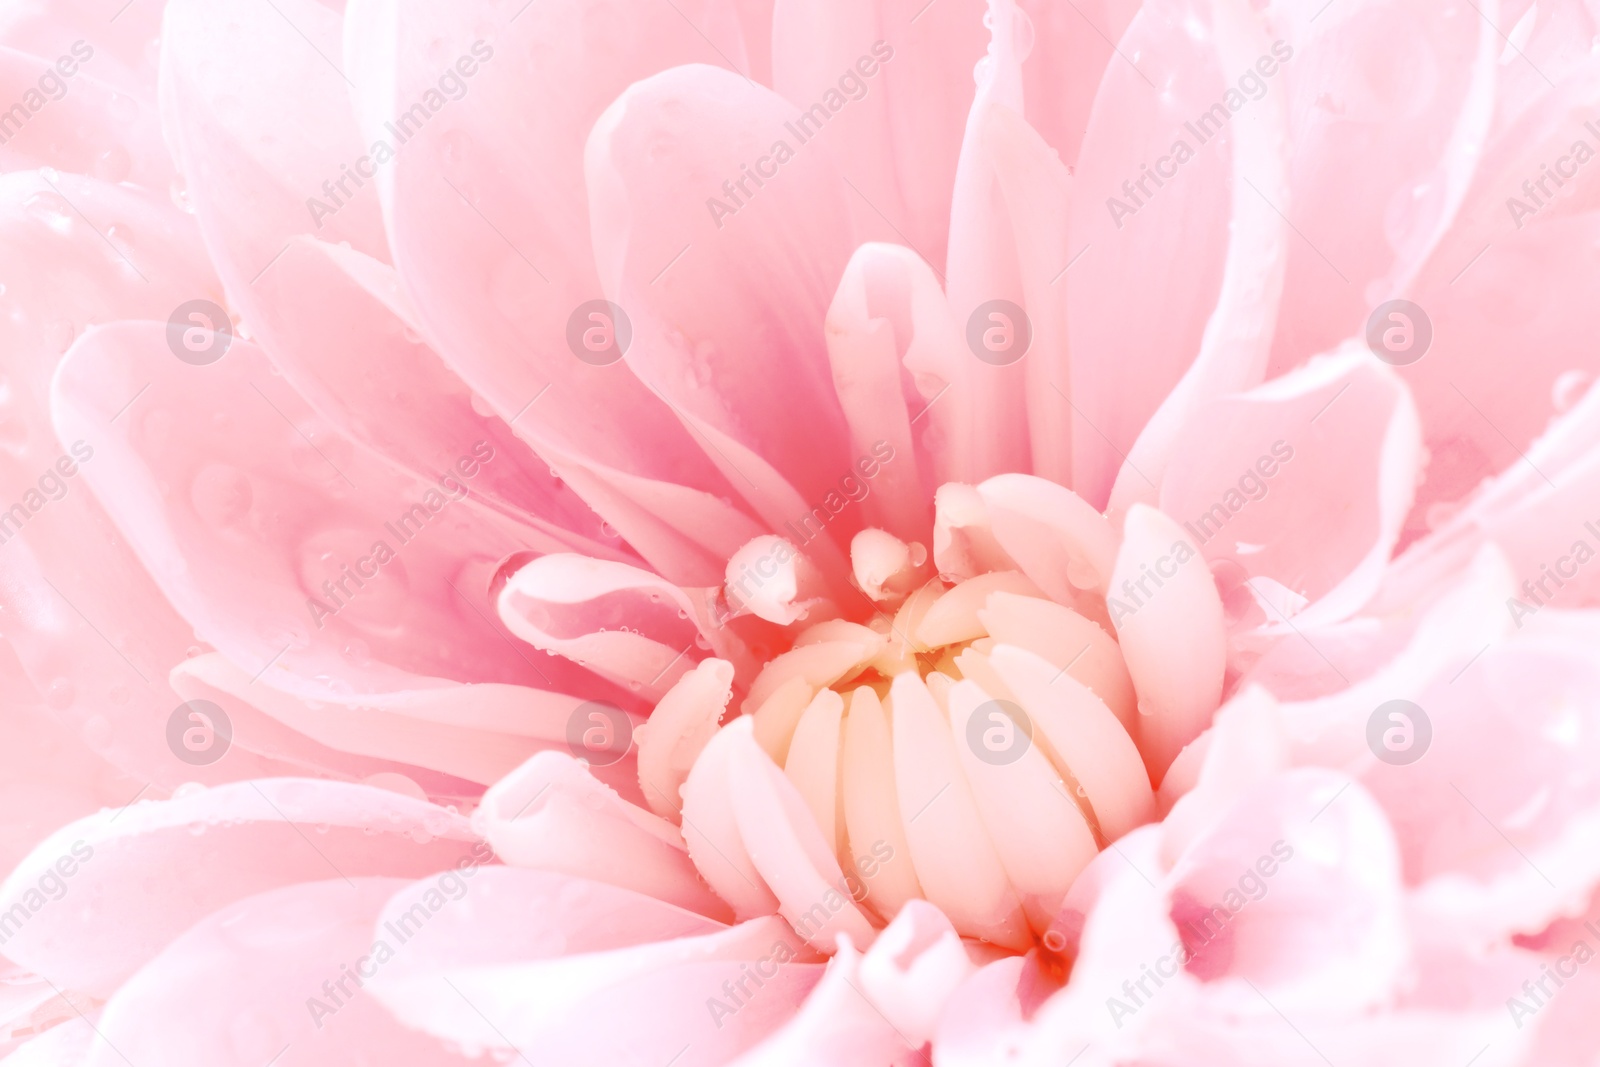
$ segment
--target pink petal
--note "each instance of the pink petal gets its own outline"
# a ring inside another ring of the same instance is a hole
[[[467,1064],[470,1058],[404,1026],[361,986],[402,946],[387,945],[381,933],[375,939],[374,922],[386,901],[407,883],[394,877],[307,882],[252,896],[201,920],[125,983],[107,1006],[91,1063],[143,1062],[214,1067],[246,1067],[271,1061],[289,1067],[346,1064],[370,1057],[426,1067]],[[452,870],[438,879],[466,886]]]
[[[778,911],[818,951],[833,951],[841,934],[854,941],[869,946],[877,932],[858,905],[855,898],[862,893],[859,880],[847,880],[833,852],[830,839],[825,838],[802,798],[751,737],[748,718],[738,719],[726,729],[735,736],[729,779],[732,794],[724,801],[734,808],[734,817],[752,864],[778,900]]]
[[[868,242],[855,250],[827,312],[825,334],[835,390],[849,427],[851,447],[856,456],[872,457],[862,471],[878,468],[869,493],[862,501],[866,521],[906,539],[924,536],[929,523],[927,493],[912,420],[925,413],[924,402],[909,385],[910,349],[921,340],[918,319],[933,316],[945,329],[946,343],[955,343],[947,324],[944,299],[930,267],[905,248]]]
[[[1010,4],[997,4],[990,14],[993,36],[967,126],[953,199],[948,287],[952,312],[971,345],[976,328],[982,348],[991,348],[986,329],[1001,327],[1028,332],[1028,347],[1023,351],[1020,331],[1000,341],[999,352],[971,350],[960,398],[975,420],[971,477],[986,477],[1011,471],[1030,471],[1063,483],[1072,479],[1072,429],[1065,287],[1056,285],[1072,257],[1067,242],[1069,173],[1052,150],[1021,116],[1019,55],[1031,34],[1024,16]],[[1022,308],[1025,323],[1012,322],[1015,307]],[[991,303],[1002,299],[1012,306],[995,310]]]
[[[1359,336],[1376,305],[1395,296],[1446,227],[1456,222],[1470,229],[1483,211],[1461,203],[1490,117],[1496,81],[1508,68],[1495,62],[1506,45],[1489,18],[1466,17],[1446,0],[1427,0],[1414,4],[1335,9],[1286,33],[1293,54],[1279,73],[1291,100],[1294,143],[1288,204],[1279,204],[1299,235],[1291,239],[1278,332],[1273,344],[1272,376],[1279,375],[1352,336]],[[1366,165],[1364,181],[1350,182],[1343,163],[1358,152]],[[1403,37],[1416,43],[1413,51],[1402,58],[1380,43]],[[1449,253],[1452,277],[1484,244],[1481,240],[1463,255]]]
[[[192,222],[164,201],[135,190],[69,175],[16,174],[0,180],[0,223],[7,289],[0,299],[0,358],[12,390],[0,475],[7,499],[20,505],[8,512],[5,579],[0,585],[0,625],[29,691],[104,758],[164,790],[189,780],[214,781],[291,772],[291,767],[241,753],[226,763],[198,768],[180,761],[166,747],[163,724],[182,699],[166,683],[167,670],[195,646],[192,628],[170,606],[79,474],[96,461],[95,438],[58,437],[50,419],[50,387],[63,352],[88,325],[124,317],[166,319],[185,300],[220,297]],[[110,414],[127,404],[136,418],[143,379],[117,398]]]
[[[1161,486],[1161,510],[1180,519],[1210,564],[1255,579],[1267,578],[1310,602],[1294,625],[1311,626],[1352,614],[1377,589],[1409,508],[1422,463],[1420,433],[1415,410],[1397,375],[1364,353],[1348,349],[1248,392],[1214,401],[1194,413],[1175,441],[1175,457]],[[1264,623],[1277,627],[1286,621],[1267,608]]]
[[[1241,103],[1238,122],[1230,125],[1232,182],[1228,244],[1216,306],[1207,321],[1195,358],[1140,432],[1112,489],[1111,510],[1118,514],[1136,501],[1152,503],[1159,497],[1155,483],[1180,451],[1176,440],[1195,410],[1219,397],[1258,384],[1265,377],[1283,286],[1291,232],[1279,206],[1289,199],[1286,99],[1282,84],[1268,81],[1262,98]],[[1273,48],[1264,21],[1251,3],[1215,4],[1212,25],[1218,60],[1225,72],[1248,70]]]
[[[575,356],[566,333],[584,303],[606,296],[593,266],[583,166],[584,143],[601,112],[630,84],[674,64],[743,56],[738,11],[720,0],[671,5],[634,3],[618,8],[583,0],[507,13],[485,0],[447,7],[399,0],[352,7],[346,52],[358,83],[357,106],[368,145],[384,142],[396,153],[381,182],[385,216],[397,266],[424,330],[451,367],[643,556],[674,580],[707,586],[738,543],[740,514],[723,501],[736,493],[668,407],[649,395],[623,362],[594,367]],[[440,93],[440,79],[449,76],[466,89],[454,100]],[[645,323],[635,321],[634,345],[642,343]],[[393,132],[388,127],[408,113],[414,117]],[[596,416],[605,411],[628,413],[622,420]],[[625,313],[638,320],[643,312],[628,304]],[[521,416],[536,402],[537,418]]]
[[[1070,168],[1076,163],[1094,102],[1108,66],[1123,61],[1114,50],[1141,6],[1139,0],[1077,0],[1066,8],[1041,0],[1021,0],[1018,6],[1031,20],[1034,39],[1033,49],[1022,67],[1025,117]]]
[[[915,870],[925,898],[940,908],[963,935],[980,938],[1010,948],[1022,948],[1030,940],[1020,901],[985,826],[962,768],[947,719],[915,672],[896,677],[891,689],[894,774],[899,804]]]
[[[338,678],[355,690],[380,691],[415,688],[418,675],[559,685],[560,671],[535,665],[489,620],[485,592],[500,560],[522,549],[559,549],[559,544],[465,499],[451,501],[449,485],[430,486],[322,427],[256,347],[235,341],[220,362],[196,367],[173,357],[161,325],[128,322],[89,334],[75,347],[55,384],[54,401],[59,434],[92,442],[102,459],[85,469],[99,496],[171,600],[202,636],[253,676],[271,668],[305,679]],[[150,393],[123,419],[109,421],[146,384]],[[492,462],[493,447],[483,442],[473,458]],[[452,530],[449,539],[426,535],[428,525]],[[204,420],[183,413],[218,410]]]
[[[733,631],[718,625],[711,615],[711,598],[706,590],[684,590],[649,572],[622,563],[567,554],[554,554],[535,559],[511,575],[497,595],[497,611],[510,630],[531,645],[587,666],[651,700],[658,700],[709,651],[734,663],[737,673],[755,670],[751,654]]]
[[[499,683],[437,685],[432,679],[412,678],[413,687],[380,693],[315,693],[314,700],[305,696],[306,682],[299,681],[300,694],[273,686],[265,678],[256,680],[215,652],[189,659],[173,669],[172,684],[186,698],[206,697],[230,707],[228,700],[253,708],[295,732],[338,751],[402,765],[384,768],[401,771],[424,768],[480,785],[490,785],[538,751],[568,745],[570,723],[589,702],[580,697]],[[235,729],[234,742],[253,748],[251,731]],[[632,780],[627,768],[615,776],[624,784]],[[377,773],[380,767],[370,767],[363,774]]]
[[[728,1061],[789,1018],[823,969],[778,918],[763,919],[730,928],[626,890],[542,872],[492,867],[478,871],[468,887],[471,909],[443,907],[425,919],[414,907],[414,889],[396,895],[377,927],[406,937],[405,948],[374,982],[372,990],[406,1024],[455,1042],[511,1053],[517,1050],[556,1062],[590,1065],[660,1059],[709,1067]],[[707,1009],[712,999],[724,1010]]]
[[[347,170],[361,153],[361,137],[348,103],[350,80],[336,64],[342,27],[339,11],[312,0],[285,0],[282,9],[235,0],[174,0],[163,23],[162,78],[163,123],[179,161],[210,252],[230,293],[249,311],[259,306],[252,285],[297,234],[313,233],[331,243],[348,242],[354,249],[381,260],[389,258],[378,197],[370,183]]]
[[[774,530],[839,489],[836,480],[854,464],[843,448],[848,432],[829,374],[821,326],[854,242],[843,204],[847,190],[823,154],[805,149],[788,129],[798,111],[781,97],[716,67],[685,66],[656,75],[629,88],[597,122],[585,155],[597,262],[608,298],[628,308],[637,332],[627,363],[688,426],[727,479]],[[861,523],[859,514],[844,512],[807,549],[824,569],[843,571],[842,548]],[[736,195],[718,189],[714,175],[739,178],[741,164],[782,169],[782,178]]]
[[[1210,5],[1185,0],[1145,3],[1117,44],[1120,56],[1109,61],[1084,135],[1075,173],[1068,245],[1081,258],[1060,284],[1067,284],[1069,345],[1073,360],[1070,395],[1082,416],[1074,422],[1073,487],[1093,505],[1103,504],[1129,447],[1192,361],[1218,297],[1227,245],[1229,150],[1213,136],[1202,146],[1181,127],[1223,98],[1227,77],[1213,48],[1189,35],[1187,24],[1209,25]],[[1142,166],[1170,158],[1178,136],[1196,153],[1163,188],[1146,181],[1146,193],[1130,199],[1122,184],[1143,178]],[[1146,293],[1161,292],[1162,314],[1145,314]],[[1130,365],[1141,369],[1136,376],[1124,372]]]
[[[254,893],[302,881],[377,875],[412,878],[451,866],[477,848],[480,861],[489,851],[475,841],[465,819],[440,807],[370,787],[313,780],[267,779],[189,792],[172,801],[144,802],[116,811],[108,809],[61,829],[11,872],[0,892],[7,911],[20,904],[33,915],[6,943],[7,956],[66,987],[103,997],[197,919]],[[66,908],[38,905],[42,878],[47,889],[52,878],[63,881],[78,904]]]
[[[0,45],[0,96],[15,103],[7,113],[7,137],[0,151],[0,172],[46,167],[78,173],[111,183],[126,181],[162,192],[172,184],[175,171],[163,142],[153,95],[136,95],[117,83],[100,80],[103,73],[115,79],[116,71],[101,68],[116,62],[96,33],[95,42],[103,45],[98,51],[88,39],[79,38],[57,52],[33,54]],[[8,37],[0,30],[0,42]]]
[[[474,816],[474,826],[487,839],[501,859],[510,865],[551,871],[618,886],[724,921],[732,917],[727,906],[707,889],[694,868],[677,828],[620,798],[567,755],[543,751],[489,789]]]
[[[1223,609],[1213,580],[1191,539],[1171,518],[1144,505],[1135,505],[1125,518],[1123,542],[1112,577],[1108,606],[1138,699],[1140,715],[1138,740],[1153,782],[1158,782],[1179,751],[1205,729],[1220,701],[1225,655]]]
[[[984,4],[969,0],[924,10],[918,0],[874,0],[868,4],[837,0],[824,4],[777,3],[773,14],[774,88],[803,112],[813,108],[807,132],[817,128],[816,138],[855,189],[850,206],[862,232],[881,240],[898,240],[912,247],[929,264],[945,263],[950,201],[962,135],[961,119],[973,100],[972,69],[984,53]]]
[[[562,485],[499,418],[478,412],[481,404],[416,333],[414,317],[393,269],[352,249],[302,236],[291,240],[279,260],[250,287],[249,320],[279,368],[302,396],[341,432],[369,446],[422,478],[454,477],[486,501],[568,543],[574,549],[598,555],[621,554],[615,538],[604,538],[599,518],[570,489]],[[472,450],[479,442],[488,442],[498,462],[480,466]]]

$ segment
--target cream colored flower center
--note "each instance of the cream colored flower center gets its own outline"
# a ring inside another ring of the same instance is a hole
[[[1138,717],[1133,684],[1099,597],[1069,607],[1053,601],[1019,571],[999,571],[956,581],[933,577],[903,597],[883,593],[880,608],[865,624],[835,618],[801,629],[791,650],[773,659],[756,678],[741,710],[753,718],[753,736],[795,786],[845,872],[860,876],[867,907],[885,922],[914,896],[939,904],[961,933],[1021,951],[1047,931],[1073,879],[1106,843],[1154,815],[1154,797],[1137,745]]]

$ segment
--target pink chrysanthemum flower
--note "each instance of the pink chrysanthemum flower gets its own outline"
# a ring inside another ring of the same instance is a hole
[[[1600,1055],[1600,614],[1600,392],[1591,389],[1600,132],[1600,12],[1584,0],[113,0],[0,0],[0,684],[5,716],[0,1052],[7,1067],[545,1063],[655,1067],[1301,1064],[1578,1065]]]

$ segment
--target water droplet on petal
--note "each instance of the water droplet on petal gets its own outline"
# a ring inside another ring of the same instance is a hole
[[[1586,393],[1593,381],[1592,375],[1584,371],[1574,369],[1563,373],[1555,379],[1552,388],[1552,401],[1557,412],[1566,413],[1576,406]]]

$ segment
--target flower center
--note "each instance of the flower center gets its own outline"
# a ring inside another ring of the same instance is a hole
[[[1046,935],[1074,878],[1105,844],[1155,815],[1150,775],[1138,746],[1139,720],[1135,691],[1101,597],[1089,593],[1069,606],[1055,602],[1018,570],[998,570],[959,580],[923,574],[908,559],[893,583],[862,583],[877,603],[864,623],[834,618],[802,628],[789,651],[772,659],[756,677],[743,704],[755,740],[795,787],[868,919],[882,925],[909,899],[923,897],[940,906],[962,934],[1021,952]]]

